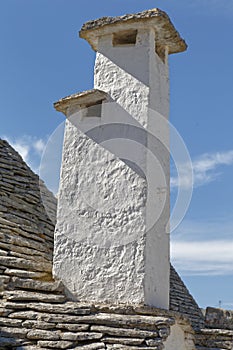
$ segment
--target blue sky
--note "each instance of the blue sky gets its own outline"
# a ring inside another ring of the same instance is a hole
[[[99,1],[90,0],[86,3],[75,0],[7,0],[0,3],[0,39],[1,43],[0,70],[1,123],[0,136],[8,139],[17,149],[34,170],[38,171],[43,150],[49,137],[64,120],[63,116],[53,109],[53,102],[72,93],[89,89],[93,86],[93,75],[94,53],[85,41],[78,38],[77,33],[83,23],[88,20],[108,15],[113,16],[158,7],[168,13],[176,27],[189,45],[188,52],[170,56],[171,104],[170,120],[182,136],[193,160],[194,174],[194,191],[189,209],[182,223],[172,235],[172,261],[201,307],[209,305],[218,306],[220,299],[224,308],[233,308],[233,188],[232,184],[233,172],[233,144],[232,140],[233,120],[232,102],[233,62],[232,34],[233,30],[233,0],[175,0],[141,1],[137,0]],[[59,164],[61,148],[58,141],[50,164]],[[58,178],[58,170],[54,169],[51,177],[44,173],[50,188]],[[63,128],[61,124],[57,132],[61,140]],[[176,187],[175,174],[172,179],[172,187]]]

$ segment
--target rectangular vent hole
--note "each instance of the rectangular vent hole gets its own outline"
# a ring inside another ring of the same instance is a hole
[[[103,100],[99,100],[101,101],[97,101],[94,103],[87,104],[85,107],[86,108],[85,113],[85,117],[101,117],[102,111],[102,104]]]
[[[136,44],[137,34],[137,30],[130,30],[126,31],[123,31],[116,33],[113,34],[113,46],[127,46],[134,45]]]

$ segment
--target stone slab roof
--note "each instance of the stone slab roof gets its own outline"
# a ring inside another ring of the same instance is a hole
[[[6,141],[0,140],[0,289],[11,288],[11,283],[20,285],[26,283],[25,279],[29,279],[41,281],[53,281],[51,272],[52,270],[52,262],[54,235],[54,225],[56,218],[56,199],[50,191],[46,188],[37,175],[32,172],[19,155]]]
[[[217,329],[211,329],[205,328],[196,331],[196,336],[195,334],[196,342],[195,340],[196,345],[196,349],[201,350],[226,350],[233,349],[233,331],[231,330]]]
[[[173,266],[171,264],[170,269],[170,310],[178,312],[186,316],[191,322],[194,328],[204,328],[204,317],[201,310],[192,296],[189,292],[187,288],[181,278],[178,274]]]
[[[52,276],[52,260],[54,221],[49,218],[56,216],[56,200],[50,192],[44,188],[49,205],[50,215],[48,216],[40,196],[40,183],[37,175],[32,172],[13,148],[5,141],[0,140],[0,349],[28,350],[45,349],[75,349],[92,350],[103,349],[111,350],[118,349],[133,350],[142,349],[159,350],[164,348],[164,344],[175,321],[182,328],[190,344],[187,349],[194,349],[193,342],[193,331],[190,325],[189,319],[195,327],[199,326],[196,335],[197,349],[206,350],[211,348],[220,349],[230,349],[233,343],[233,337],[232,330],[204,329],[198,307],[174,269],[171,266],[171,310],[169,311],[137,305],[107,305],[75,302],[70,300],[65,289],[59,281],[55,281]]]
[[[61,112],[66,115],[68,107],[70,107],[76,105],[80,106],[83,105],[85,106],[91,103],[94,104],[99,101],[108,99],[108,95],[106,92],[96,89],[92,89],[85,91],[76,93],[63,98],[58,101],[54,103],[54,107],[57,111]]]
[[[176,30],[169,17],[165,12],[159,9],[155,8],[156,9],[147,10],[139,13],[133,14],[129,14],[121,16],[115,17],[105,17],[90,21],[89,21],[83,25],[79,33],[80,37],[87,40],[95,51],[97,50],[98,37],[107,33],[116,31],[124,29],[127,25],[127,29],[131,28],[151,26],[155,28],[157,36],[157,40],[161,46],[167,46],[170,54],[184,51],[187,49],[187,45]]]
[[[209,328],[226,329],[231,330],[233,333],[233,310],[226,310],[213,307],[207,307],[205,314],[205,321]]]
[[[102,305],[87,305],[68,301],[61,303],[55,295],[52,301],[40,300],[40,295],[37,293],[37,300],[32,301],[29,296],[20,299],[19,293],[15,293],[15,297],[6,296],[4,300],[4,314],[0,319],[1,330],[0,345],[1,349],[26,349],[30,350],[39,349],[84,349],[88,350],[103,349],[114,350],[112,349],[151,350],[162,350],[165,342],[170,333],[170,328],[177,322],[188,336],[192,335],[192,329],[185,319],[175,317],[169,314],[165,314],[160,310],[159,314],[153,312],[146,314],[147,310],[143,311],[143,307],[137,311],[124,306],[120,306],[113,308]]]

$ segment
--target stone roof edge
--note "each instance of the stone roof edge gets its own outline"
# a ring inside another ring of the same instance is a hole
[[[189,318],[185,315],[184,315],[179,312],[164,309],[148,306],[141,304],[130,305],[124,304],[112,304],[102,303],[104,304],[92,302],[92,307],[96,312],[106,313],[119,314],[132,315],[137,314],[143,316],[153,316],[173,318],[180,324],[192,327]],[[85,303],[80,303],[83,304],[87,304]]]
[[[79,105],[92,102],[97,102],[97,101],[102,99],[103,100],[107,98],[108,94],[105,92],[101,90],[97,89],[90,89],[92,90],[88,90],[70,95],[63,98],[54,103],[54,107],[57,111],[61,112],[66,115],[67,109],[69,107],[72,105]]]
[[[82,28],[81,28],[80,32],[84,32],[84,31],[96,29],[104,26],[113,24],[117,23],[121,22],[120,23],[128,21],[137,21],[141,20],[160,16],[165,18],[169,20],[169,18],[167,14],[163,11],[157,8],[153,8],[155,9],[147,10],[134,14],[127,14],[120,16],[113,17],[107,16],[99,18],[94,20],[90,20],[83,24]]]
[[[160,35],[158,35],[158,40],[161,41],[160,44],[165,45],[165,43],[170,43],[170,45],[166,44],[169,48],[169,54],[173,53],[185,51],[187,49],[187,45],[184,39],[182,39],[179,33],[175,28],[168,15],[163,11],[157,8],[148,10],[134,14],[129,14],[121,16],[113,17],[104,17],[94,20],[89,21],[84,24],[79,32],[80,38],[87,40],[95,51],[97,50],[95,40],[93,40],[93,36],[97,31],[101,31],[107,27],[114,27],[119,26],[125,23],[147,22],[155,19],[163,21],[162,29],[164,32],[164,38]]]

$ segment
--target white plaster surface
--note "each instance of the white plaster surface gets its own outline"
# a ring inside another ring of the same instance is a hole
[[[176,324],[171,327],[171,332],[164,344],[164,350],[195,350],[196,348],[194,344],[194,337],[190,328],[190,332],[185,332],[180,325],[176,323]]]
[[[71,110],[66,126],[58,207],[58,216],[55,237],[54,266],[54,275],[63,281],[68,290],[79,300],[118,303],[140,303],[163,308],[169,308],[169,233],[167,229],[169,221],[169,155],[164,148],[157,143],[153,145],[150,138],[133,129],[132,133],[144,147],[134,148],[133,157],[146,175],[147,180],[129,162],[120,160],[124,158],[124,154],[129,155],[130,146],[120,140],[106,143],[100,146],[88,129],[100,125],[100,135],[104,130],[104,125],[118,120],[124,125],[122,138],[128,135],[127,121],[158,135],[161,143],[169,144],[169,129],[167,124],[156,122],[151,107],[168,118],[169,108],[169,89],[167,59],[165,65],[155,53],[155,38],[154,31],[139,30],[136,46],[124,47],[112,47],[110,34],[100,38],[95,67],[94,86],[108,93],[117,104],[110,113],[103,113],[102,118],[91,118],[86,121],[82,117],[76,125],[75,119],[79,118],[80,111]],[[154,189],[154,200],[148,201],[148,180]],[[149,225],[157,211],[156,206],[163,208],[154,226]],[[157,160],[152,163],[150,153],[146,150],[148,146],[154,150]],[[116,113],[117,109],[123,109],[124,113]],[[114,137],[114,132],[110,131],[110,139]],[[82,130],[87,136],[76,129]]]
[[[107,151],[77,131],[76,127],[67,120],[63,159],[63,165],[59,197],[58,214],[58,221],[56,229],[55,240],[54,273],[67,287],[78,299],[83,300],[118,302],[124,301],[125,295],[130,293],[130,302],[143,302],[144,261],[143,256],[145,224],[144,217],[146,194],[141,191],[142,185],[145,181],[122,162]],[[133,242],[124,245],[124,236],[128,237],[133,235]]]

